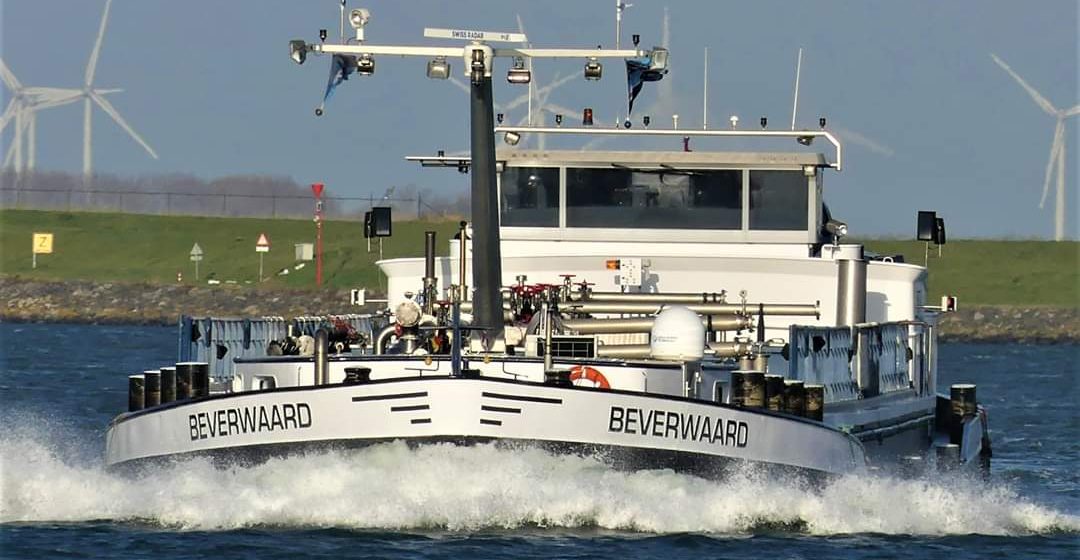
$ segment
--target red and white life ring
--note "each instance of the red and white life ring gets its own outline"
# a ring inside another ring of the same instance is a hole
[[[572,384],[578,386],[592,387],[602,389],[610,389],[611,385],[604,375],[597,369],[587,366],[575,365],[570,370],[570,375],[569,379]]]

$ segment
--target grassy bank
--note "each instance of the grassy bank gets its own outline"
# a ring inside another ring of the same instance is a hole
[[[194,283],[194,266],[187,255],[196,241],[206,253],[199,269],[202,279],[234,280],[240,284],[257,281],[259,258],[254,246],[259,233],[267,233],[273,249],[265,255],[264,274],[271,278],[266,285],[277,287],[312,287],[314,282],[314,262],[294,271],[294,243],[314,242],[315,230],[312,220],[179,217],[100,213],[78,213],[2,210],[0,214],[0,274],[31,279],[78,280],[175,284],[177,271],[182,271],[185,283]],[[960,295],[962,304],[1077,307],[1080,296],[1080,242],[954,240],[946,244],[941,258],[930,252],[931,297],[935,299],[943,292]],[[324,224],[325,282],[331,288],[379,287],[379,277],[373,263],[379,256],[377,243],[368,251],[360,223],[331,221]],[[445,251],[445,242],[457,227],[454,221],[412,221],[394,223],[394,236],[382,242],[385,257],[422,255],[423,231],[433,229],[439,232],[439,251]],[[869,250],[887,254],[904,254],[909,262],[922,264],[922,243],[887,240],[864,241]],[[39,256],[38,270],[31,270],[31,235],[34,231],[55,233],[55,254]],[[275,273],[288,267],[291,273],[281,276]]]
[[[188,255],[196,241],[204,251],[204,258],[199,264],[200,279],[234,280],[238,283],[254,282],[258,279],[259,257],[254,247],[260,233],[265,233],[271,241],[271,251],[264,255],[264,275],[269,286],[310,287],[314,285],[315,267],[312,261],[299,270],[294,270],[294,243],[314,243],[316,230],[312,220],[230,218],[211,218],[103,213],[80,213],[4,210],[0,214],[0,270],[4,275],[35,279],[84,280],[127,282],[176,283],[177,271],[183,272],[184,283],[194,283],[195,268]],[[327,221],[324,225],[324,281],[328,287],[345,288],[380,285],[375,263],[379,256],[378,242],[368,251],[360,222]],[[423,252],[423,231],[433,229],[439,231],[441,247],[456,228],[456,222],[395,222],[393,237],[383,240],[384,257],[415,256]],[[52,232],[55,236],[54,254],[38,255],[38,269],[31,270],[31,237],[33,232]],[[285,267],[291,271],[286,275],[277,275]]]

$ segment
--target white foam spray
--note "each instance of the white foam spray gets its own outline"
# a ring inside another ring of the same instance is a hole
[[[0,522],[75,522],[97,520],[149,523],[185,530],[224,530],[256,526],[376,529],[448,529],[454,531],[532,527],[592,528],[654,533],[691,532],[722,534],[749,534],[762,527],[785,527],[815,535],[866,533],[935,535],[960,534],[1022,535],[1047,532],[1080,533],[1080,517],[1026,501],[1010,489],[971,482],[911,480],[866,476],[841,478],[817,490],[802,489],[788,482],[756,478],[751,472],[720,483],[667,471],[618,472],[591,458],[553,455],[537,450],[509,450],[488,446],[462,447],[438,445],[412,449],[398,442],[355,451],[323,453],[273,460],[255,467],[218,469],[205,460],[187,460],[132,478],[106,472],[98,462],[80,459],[62,444],[18,434],[0,437]]]

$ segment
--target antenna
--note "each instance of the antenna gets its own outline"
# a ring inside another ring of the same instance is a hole
[[[340,0],[340,11],[339,34],[340,40],[343,45],[346,42],[345,35],[345,16],[346,0]]]
[[[622,13],[627,8],[632,7],[632,4],[624,3],[623,0],[615,0],[616,10],[616,26],[615,49],[621,49],[621,33]]]
[[[798,53],[794,93],[794,98],[791,125],[791,130],[795,130],[797,112],[801,66],[803,50],[800,46]]]
[[[703,130],[707,130],[707,97],[708,75],[708,47],[705,47],[704,52],[704,68],[703,72],[704,76],[703,83]]]

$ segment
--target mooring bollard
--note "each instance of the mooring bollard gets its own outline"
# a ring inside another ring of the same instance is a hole
[[[803,380],[785,380],[784,403],[784,412],[796,416],[805,416],[805,388]]]
[[[961,445],[963,437],[963,425],[965,418],[976,415],[977,411],[976,390],[976,384],[952,384],[950,388],[950,403],[951,407],[950,422],[950,443]]]
[[[156,370],[148,370],[143,372],[144,380],[144,407],[148,408],[161,405],[160,376],[160,371]]]
[[[161,397],[161,403],[167,403],[175,401],[177,397],[176,376],[176,371],[175,367],[162,367],[160,371]]]
[[[733,371],[731,375],[732,383],[732,403],[736,405],[751,408],[761,408],[765,406],[765,373],[758,371]]]
[[[198,362],[193,365],[192,376],[193,398],[199,398],[209,396],[209,363]]]
[[[144,408],[144,376],[141,374],[129,376],[129,412],[137,411]]]
[[[175,368],[176,380],[176,400],[183,400],[192,398],[194,394],[193,377],[195,362],[182,362],[176,364]]]
[[[935,446],[936,462],[938,470],[943,471],[947,471],[952,470],[960,466],[961,462],[960,445],[950,443],[948,444],[940,444]]]
[[[823,421],[824,405],[824,397],[824,385],[815,384],[805,385],[805,417],[812,420]]]
[[[784,410],[784,377],[780,375],[770,374],[765,375],[765,390],[766,408],[771,411],[780,412]]]

